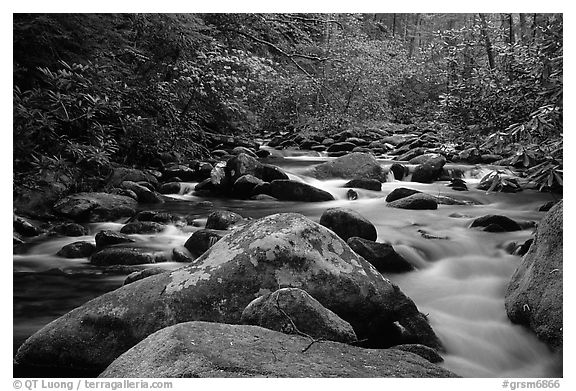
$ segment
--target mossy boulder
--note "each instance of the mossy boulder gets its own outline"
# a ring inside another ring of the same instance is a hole
[[[192,263],[180,269],[142,279],[96,298],[50,323],[29,338],[20,348],[15,358],[15,364],[28,368],[56,368],[60,371],[102,370],[121,354],[157,330],[179,323],[196,320],[236,324],[240,322],[243,310],[255,298],[285,287],[293,287],[303,289],[324,306],[352,325],[357,336],[375,346],[385,347],[408,342],[421,343],[437,349],[442,346],[424,316],[412,301],[395,285],[385,278],[371,265],[352,251],[345,242],[329,230],[299,214],[284,213],[269,216],[252,222],[228,234]],[[410,341],[400,338],[407,335]]]
[[[563,201],[559,201],[546,215],[538,226],[533,243],[513,275],[507,287],[505,298],[505,305],[508,316],[513,322],[524,325],[534,331],[538,337],[555,350],[561,350],[563,346]]]
[[[396,349],[366,349],[332,341],[315,342],[306,352],[302,352],[310,343],[310,339],[299,335],[290,335],[256,326],[246,325],[234,325],[206,322],[188,322],[165,328],[153,334],[118,358],[101,374],[101,378],[139,377],[172,378],[192,377],[196,378],[225,377],[237,377],[308,378],[312,377],[333,378],[385,378],[389,377],[422,378],[459,377],[453,373],[432,363],[416,354]]]

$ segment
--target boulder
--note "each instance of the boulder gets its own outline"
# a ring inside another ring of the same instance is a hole
[[[357,338],[351,325],[323,306],[305,291],[298,288],[283,288],[274,292],[259,297],[249,303],[242,313],[241,323],[263,327],[288,334],[306,334],[316,339],[320,339],[348,343],[356,342]]]
[[[180,190],[180,183],[178,182],[170,182],[162,184],[159,188],[159,193],[164,194],[179,194]]]
[[[331,230],[345,241],[352,237],[359,237],[371,240],[376,240],[377,236],[377,231],[374,225],[368,220],[357,212],[353,210],[345,208],[329,208],[321,215],[320,224]]]
[[[359,178],[374,179],[382,182],[386,182],[387,172],[380,164],[373,155],[364,153],[354,152],[331,161],[320,164],[313,168],[312,174],[318,179],[339,178]]]
[[[416,164],[414,165],[429,163],[435,161],[439,158],[441,160],[440,156],[443,157],[443,155],[441,155],[433,153],[426,153],[408,160],[410,164]],[[444,164],[442,164],[442,166],[444,165],[446,161],[444,157]]]
[[[261,150],[256,151],[256,155],[260,158],[266,158],[270,156],[271,154],[271,152],[267,150],[259,149]]]
[[[369,144],[370,143],[366,140],[362,138],[356,137],[349,137],[345,139],[345,142],[351,143],[356,145],[357,146],[365,146]]]
[[[238,147],[234,147],[231,152],[232,155],[238,155],[242,153],[243,153],[252,157],[256,158],[258,157],[255,153],[255,152],[250,149],[247,148],[242,146],[236,146]]]
[[[400,345],[397,345],[391,348],[392,349],[400,350],[410,352],[416,354],[421,357],[432,363],[436,363],[443,362],[443,359],[437,351],[431,348],[424,345],[418,344],[404,344]]]
[[[167,178],[176,177],[180,178],[183,181],[194,181],[198,180],[198,176],[196,171],[188,166],[180,165],[174,165],[166,168],[164,172],[163,178]]]
[[[411,264],[395,251],[392,245],[385,243],[378,243],[374,241],[365,239],[358,237],[352,237],[347,240],[347,243],[352,250],[369,262],[381,273],[400,273],[414,270],[414,268]]]
[[[387,206],[392,207],[403,209],[422,210],[433,210],[437,209],[438,205],[436,198],[430,195],[422,193],[417,193],[388,203]]]
[[[128,189],[115,187],[108,190],[109,194],[126,196],[131,198],[137,201],[138,198],[136,194],[132,191]]]
[[[418,194],[423,193],[417,190],[408,188],[400,187],[393,190],[393,191],[388,194],[385,200],[388,202],[392,202],[415,194]]]
[[[166,228],[165,225],[159,223],[148,221],[140,222],[142,221],[132,222],[124,225],[120,231],[120,233],[125,234],[151,234],[161,232]]]
[[[119,265],[129,265],[148,264],[155,263],[156,259],[154,255],[139,248],[131,247],[110,247],[99,251],[93,254],[90,259],[90,263],[100,266]]]
[[[137,204],[136,200],[126,196],[103,193],[79,193],[62,198],[56,203],[53,208],[55,212],[65,217],[78,221],[86,221],[93,222],[114,220],[123,217],[128,217],[134,215]]]
[[[285,213],[269,216],[252,222],[225,236],[194,262],[174,271],[149,277],[100,296],[50,323],[30,337],[20,348],[15,357],[15,365],[29,369],[29,374],[39,367],[57,369],[61,372],[86,370],[101,371],[121,354],[157,330],[179,323],[196,320],[238,324],[245,307],[256,297],[286,287],[296,287],[306,291],[324,306],[351,324],[359,339],[366,339],[365,345],[387,347],[408,342],[402,338],[398,324],[411,333],[410,342],[421,343],[436,349],[442,348],[440,342],[414,303],[395,285],[385,278],[371,265],[352,251],[342,240],[329,230],[299,214]],[[92,258],[105,251],[122,249],[110,248],[94,254]]]
[[[165,212],[161,212],[150,210],[145,210],[137,213],[134,217],[130,219],[130,222],[140,221],[141,222],[149,221],[164,224],[170,224],[175,222],[179,220],[179,218],[169,213]]]
[[[400,135],[392,135],[390,136],[386,136],[381,139],[381,142],[387,143],[392,145],[396,146],[400,144],[406,140],[406,136]]]
[[[505,297],[505,305],[508,316],[512,322],[524,325],[533,330],[538,337],[554,350],[563,350],[563,201],[559,201],[544,217],[537,228],[534,240],[528,251],[514,273],[507,287]]]
[[[279,200],[286,201],[294,201],[317,202],[330,201],[335,199],[330,193],[305,183],[292,180],[275,180],[270,183],[268,191],[269,195]]]
[[[79,224],[73,223],[61,223],[54,226],[50,228],[50,233],[53,234],[68,236],[73,237],[83,236],[88,234],[88,230],[83,226]]]
[[[426,161],[416,166],[412,175],[412,182],[428,183],[432,183],[434,181],[442,174],[442,170],[446,162],[446,158],[440,154],[431,154]]]
[[[185,243],[184,246],[192,255],[192,256],[197,257],[201,255],[211,247],[219,240],[225,235],[221,231],[209,229],[201,229],[194,232],[190,237]]]
[[[390,167],[390,171],[393,173],[395,180],[401,181],[403,178],[409,174],[409,169],[405,166],[399,163],[393,163]]]
[[[95,235],[95,240],[97,248],[102,248],[108,246],[123,243],[127,243],[134,242],[134,240],[126,235],[114,231],[108,230],[103,230]]]
[[[125,181],[121,183],[121,187],[133,191],[137,196],[138,201],[142,203],[161,203],[164,201],[155,192],[151,190],[147,187],[135,182],[129,181]]]
[[[375,179],[371,179],[361,178],[359,179],[354,179],[346,183],[343,187],[348,188],[360,188],[375,191],[381,191],[381,186],[382,186],[381,182]]]
[[[27,237],[39,236],[42,232],[40,228],[26,219],[16,215],[13,215],[13,230],[20,235]]]
[[[538,211],[541,211],[546,212],[550,210],[558,201],[549,201],[543,204],[539,207]]]
[[[353,143],[349,142],[338,142],[333,144],[328,147],[327,152],[331,153],[336,152],[346,152],[350,151],[356,147],[357,146]]]
[[[213,212],[208,216],[205,228],[207,229],[220,230],[226,230],[244,219],[240,214],[234,212],[222,210],[218,210]]]
[[[410,146],[407,151],[399,155],[396,159],[396,160],[401,161],[405,161],[410,162],[419,157],[423,155],[427,152],[427,149],[422,147],[414,147]],[[419,163],[411,163],[414,164],[421,164]]]
[[[289,335],[257,326],[214,323],[197,321],[178,324],[158,331],[115,360],[99,377],[104,378],[181,378],[185,377],[204,378],[242,377],[299,378],[387,378],[391,377],[420,378],[458,377],[453,373],[432,363],[413,353],[396,349],[366,349],[331,341],[322,341],[311,344],[310,339],[299,335]]]
[[[153,175],[151,171],[147,170],[143,170],[123,167],[118,167],[113,169],[112,173],[110,175],[107,179],[108,185],[111,187],[118,187],[122,182],[127,181],[138,182],[142,181],[150,183],[156,187],[158,184],[158,179]]]
[[[520,225],[515,221],[505,216],[499,215],[486,215],[477,218],[471,222],[470,228],[477,227],[485,227],[485,230],[489,232],[499,232],[514,231],[521,230]]]
[[[252,175],[258,178],[260,178],[262,174],[262,165],[256,158],[251,156],[244,153],[239,154],[231,158],[226,162],[225,171],[226,176],[230,184],[232,184],[242,176],[248,174]]]
[[[193,261],[193,258],[189,251],[184,247],[177,247],[172,250],[172,259],[174,262],[185,263],[189,263]]]
[[[273,165],[267,164],[262,164],[261,169],[261,175],[260,179],[261,179],[265,182],[270,182],[274,180],[281,180],[285,179],[285,180],[289,179],[288,175],[284,171],[278,167]]]
[[[96,249],[95,245],[89,242],[83,241],[77,241],[64,246],[58,251],[56,255],[61,257],[68,258],[86,258],[90,256]]]
[[[166,270],[158,267],[154,267],[152,268],[148,268],[140,271],[136,271],[128,275],[125,279],[123,283],[123,285],[127,285],[134,282],[150,276],[166,272]]]
[[[258,178],[257,178],[250,174],[246,174],[237,179],[233,184],[232,193],[234,197],[243,199],[248,198],[253,194],[253,191],[256,186],[264,184],[265,182]]]

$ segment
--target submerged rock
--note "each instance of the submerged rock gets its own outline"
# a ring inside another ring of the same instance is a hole
[[[18,366],[56,368],[61,371],[102,370],[121,354],[155,331],[168,326],[193,320],[230,323],[239,323],[244,309],[254,298],[284,287],[296,287],[304,290],[324,306],[352,325],[357,336],[370,346],[389,346],[408,342],[404,336],[411,342],[420,343],[437,349],[441,348],[440,342],[414,303],[364,259],[358,256],[339,238],[328,229],[298,214],[283,213],[269,216],[250,223],[225,236],[194,262],[178,270],[149,277],[98,297],[52,322],[30,337],[20,348],[14,361]],[[106,251],[123,249],[109,248],[93,255],[91,259]],[[402,325],[403,333],[397,327]]]
[[[422,210],[434,210],[438,208],[438,204],[436,198],[430,195],[422,193],[417,193],[415,194],[401,198],[387,204],[387,206],[397,208],[403,209]]]
[[[370,240],[376,240],[377,236],[376,227],[367,219],[354,210],[343,208],[331,208],[324,211],[320,219],[320,224],[331,230],[345,241],[354,236]]]
[[[282,288],[272,293],[261,296],[249,303],[242,313],[241,323],[263,327],[288,334],[297,334],[304,333],[316,339],[321,339],[347,343],[355,342],[357,338],[351,325],[323,306],[305,291],[298,288]]]
[[[477,218],[471,223],[470,228],[479,227],[485,227],[484,231],[493,232],[499,232],[514,231],[521,230],[520,225],[515,221],[505,216],[499,215],[486,215]]]
[[[85,258],[90,256],[96,249],[95,245],[91,243],[84,241],[77,241],[79,242],[74,242],[64,246],[60,249],[56,255],[61,257],[68,258]]]
[[[374,179],[382,182],[386,182],[387,172],[380,164],[373,155],[359,152],[354,152],[331,161],[320,164],[313,168],[312,174],[318,179],[339,178],[359,178]]]
[[[193,377],[274,377],[302,378],[315,377],[329,378],[408,377],[458,377],[453,373],[436,365],[415,354],[397,349],[366,349],[331,341],[317,342],[302,352],[311,342],[309,338],[297,335],[289,335],[257,326],[199,322],[187,322],[163,329],[150,336],[114,361],[99,377],[103,378],[140,377],[170,378]]]
[[[563,346],[563,202],[559,201],[546,215],[538,226],[533,243],[512,277],[507,287],[505,298],[505,305],[508,316],[512,321],[526,326],[535,332],[537,336],[554,350],[561,350]]]
[[[110,247],[94,253],[90,259],[90,263],[100,266],[117,265],[134,265],[155,263],[156,259],[154,255],[139,248],[131,247]]]

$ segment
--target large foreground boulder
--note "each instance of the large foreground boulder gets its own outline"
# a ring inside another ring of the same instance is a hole
[[[163,329],[153,334],[115,360],[99,377],[103,378],[139,377],[170,378],[195,377],[288,377],[292,378],[315,377],[419,377],[458,377],[453,373],[436,365],[415,354],[395,349],[366,349],[331,341],[316,342],[304,352],[310,341],[307,337],[286,334],[256,326],[200,322],[187,322]]]
[[[562,350],[563,342],[563,202],[561,201],[546,214],[537,229],[534,240],[529,250],[520,263],[507,287],[505,298],[505,305],[508,316],[512,321],[526,326],[535,332],[537,336],[555,350]]]
[[[78,193],[65,197],[57,202],[53,208],[55,212],[63,216],[79,221],[93,222],[114,220],[123,217],[128,217],[134,215],[137,205],[137,201],[132,198],[126,196],[94,192],[96,193]]]
[[[244,309],[253,299],[284,287],[296,287],[304,290],[324,306],[352,325],[358,339],[366,339],[365,344],[373,346],[391,346],[402,343],[421,343],[437,349],[441,348],[440,342],[414,303],[395,285],[385,278],[371,265],[352,251],[345,242],[328,229],[298,214],[284,213],[269,216],[252,222],[226,235],[194,262],[180,269],[145,278],[98,297],[50,323],[29,338],[20,348],[15,358],[16,364],[34,373],[33,367],[56,368],[61,371],[102,370],[121,354],[155,331],[182,322],[197,320],[226,323],[239,323]]]
[[[340,178],[344,178],[348,179],[357,178],[374,179],[382,182],[386,182],[387,172],[380,164],[373,155],[358,152],[354,152],[338,158],[332,161],[323,163],[316,166],[313,170],[313,174],[317,179]]]
[[[357,338],[351,325],[323,306],[305,291],[297,288],[282,288],[272,293],[260,297],[254,300],[244,309],[241,319],[241,323],[259,326],[289,334],[297,334],[304,333],[316,339],[322,339],[347,343],[357,342]]]

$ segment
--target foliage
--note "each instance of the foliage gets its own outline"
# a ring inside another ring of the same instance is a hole
[[[479,189],[484,190],[488,193],[493,191],[502,192],[517,192],[522,190],[522,188],[519,184],[517,180],[503,170],[495,170],[484,176],[481,180],[477,187]]]
[[[23,184],[35,172],[57,170],[73,175],[102,177],[111,164],[147,165],[167,152],[184,160],[209,154],[204,147],[206,132],[251,135],[257,132],[284,130],[331,135],[351,127],[360,129],[365,123],[389,120],[406,123],[419,123],[429,129],[440,129],[457,142],[470,141],[488,151],[511,156],[511,165],[535,168],[529,176],[545,189],[561,186],[562,162],[541,149],[544,140],[561,140],[562,134],[562,15],[534,15],[534,23],[514,41],[498,23],[498,15],[445,14],[282,14],[18,14],[14,16],[14,166],[16,183]],[[488,189],[495,180],[497,189],[504,179],[493,175]],[[486,60],[487,49],[494,57],[493,61]]]

